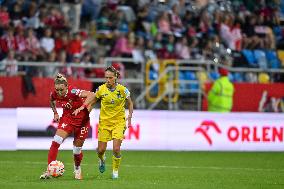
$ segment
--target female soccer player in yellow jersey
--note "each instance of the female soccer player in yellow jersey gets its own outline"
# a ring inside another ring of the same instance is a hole
[[[101,104],[99,121],[98,136],[98,147],[97,152],[99,159],[99,170],[102,174],[105,170],[105,153],[107,146],[107,142],[113,140],[113,150],[112,165],[113,169],[112,178],[114,179],[118,178],[118,170],[120,165],[121,159],[121,154],[120,149],[122,141],[124,137],[124,132],[126,129],[126,119],[128,123],[128,127],[131,126],[131,121],[133,110],[133,103],[131,99],[129,90],[124,86],[116,82],[119,77],[119,72],[112,66],[105,69],[105,77],[106,81],[104,85],[99,86],[96,92],[86,98],[83,105],[74,111],[73,114],[77,114],[84,109],[84,108],[94,104],[99,100],[101,100]],[[125,113],[125,104],[127,100],[128,106],[129,111],[127,119]]]

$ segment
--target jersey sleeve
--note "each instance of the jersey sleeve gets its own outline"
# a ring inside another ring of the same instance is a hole
[[[76,88],[72,88],[70,92],[71,94],[72,95],[80,97],[83,90]]]
[[[101,93],[102,87],[100,86],[96,89],[95,96],[97,99],[101,99]]]
[[[124,93],[122,94],[124,94],[126,99],[128,99],[130,96],[130,90],[129,92],[128,88],[124,87]]]

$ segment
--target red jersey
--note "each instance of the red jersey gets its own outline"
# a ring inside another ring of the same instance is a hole
[[[86,108],[78,113],[76,116],[72,114],[76,109],[83,105],[84,99],[80,97],[82,90],[74,87],[72,86],[68,86],[67,94],[63,97],[58,96],[56,92],[54,90],[51,94],[51,100],[56,100],[56,102],[60,104],[63,109],[63,112],[62,117],[67,117],[72,119],[72,124],[79,126],[84,122],[88,120],[89,120],[89,113],[87,109]]]

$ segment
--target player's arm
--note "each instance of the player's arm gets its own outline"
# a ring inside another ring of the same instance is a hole
[[[127,99],[128,105],[128,109],[129,111],[127,119],[128,121],[128,127],[132,126],[131,125],[131,121],[133,112],[133,103],[131,98],[130,95]]]
[[[53,99],[51,95],[50,97],[50,106],[54,114],[54,121],[58,122],[59,120],[59,114],[57,113],[56,106],[56,100]]]
[[[76,109],[73,113],[75,116],[81,111],[85,108],[87,108],[89,112],[92,110],[93,104],[95,104],[96,100],[96,93],[88,91],[81,91],[80,95],[79,96],[79,97],[84,98],[86,98],[82,106]]]
[[[84,102],[83,107],[86,107],[90,113],[90,111],[91,111],[93,107],[92,104],[94,103],[88,103],[88,101],[93,99],[95,98],[95,94],[94,92],[82,90],[79,96],[81,98],[86,98]],[[87,104],[86,102],[87,100]]]

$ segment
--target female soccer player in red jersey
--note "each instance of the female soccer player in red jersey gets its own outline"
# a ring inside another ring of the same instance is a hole
[[[74,173],[75,179],[82,179],[81,167],[80,166],[83,157],[82,148],[84,142],[88,135],[88,131],[90,127],[89,114],[91,110],[91,106],[84,106],[84,108],[81,112],[76,115],[73,115],[72,112],[83,105],[83,99],[89,96],[94,95],[94,93],[76,88],[68,85],[67,79],[61,74],[57,74],[54,81],[54,91],[50,95],[50,105],[52,110],[54,114],[54,121],[59,122],[58,127],[51,145],[48,155],[48,164],[53,161],[57,159],[58,150],[60,146],[63,142],[70,134],[74,133],[73,147],[74,163]],[[60,104],[63,109],[63,113],[60,118],[56,109],[56,102]],[[50,178],[48,171],[45,171],[39,178],[44,179]]]

